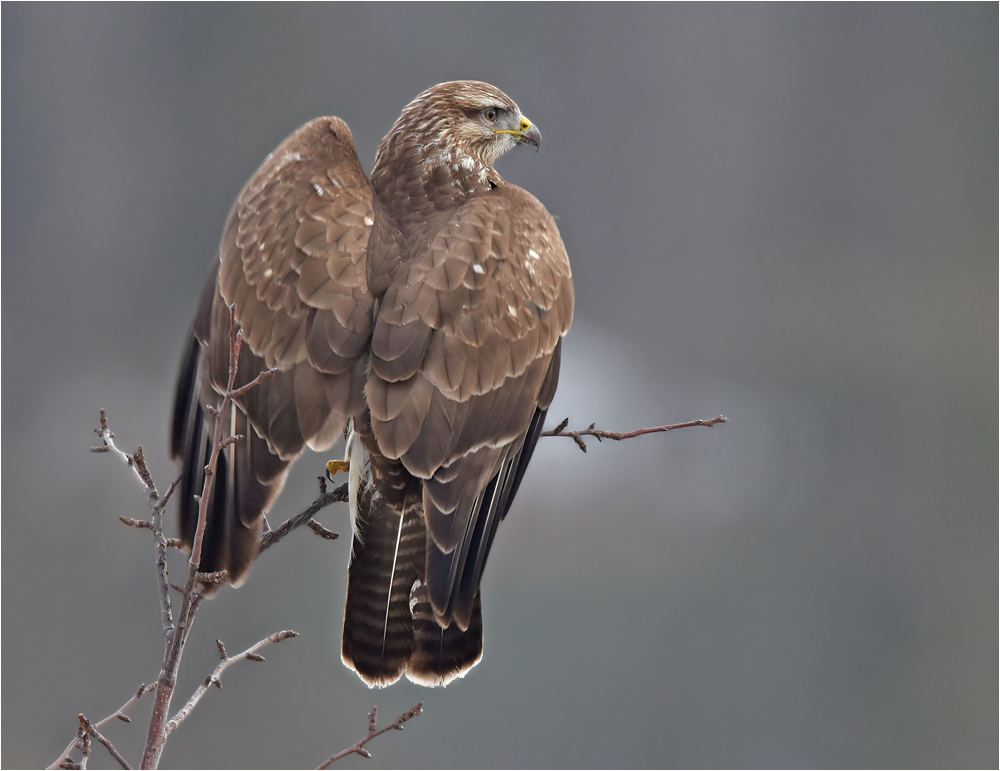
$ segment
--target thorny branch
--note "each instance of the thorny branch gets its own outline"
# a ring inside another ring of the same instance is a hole
[[[630,432],[617,432],[594,429],[596,424],[592,423],[586,430],[566,431],[570,419],[564,419],[555,429],[541,432],[540,436],[559,436],[572,438],[583,452],[587,452],[587,446],[581,437],[586,436],[596,437],[599,441],[605,439],[619,441],[632,438],[646,434],[666,432],[677,429],[698,426],[712,427],[729,421],[725,416],[720,415],[712,419],[691,421],[654,427],[638,429]]]
[[[396,721],[380,730],[376,730],[377,716],[377,707],[373,707],[369,715],[368,735],[363,739],[351,746],[333,755],[317,767],[317,769],[326,769],[333,763],[351,754],[358,754],[369,759],[371,755],[363,746],[376,737],[391,730],[403,730],[403,724],[421,714],[423,710],[423,703],[422,701],[400,716]]]

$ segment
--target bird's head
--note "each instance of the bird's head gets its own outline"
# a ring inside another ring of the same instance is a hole
[[[376,167],[391,156],[399,157],[414,153],[421,162],[454,166],[456,171],[492,172],[494,162],[504,153],[519,143],[540,147],[541,133],[521,112],[516,103],[496,87],[479,81],[456,81],[437,85],[418,95],[405,109],[379,148]]]
[[[437,135],[436,142],[446,146],[454,146],[461,152],[477,159],[490,167],[503,153],[521,143],[540,146],[541,138],[540,132],[521,112],[516,103],[494,86],[477,81],[460,81],[438,85],[422,94],[416,101],[423,97],[434,102],[441,119],[436,129]]]

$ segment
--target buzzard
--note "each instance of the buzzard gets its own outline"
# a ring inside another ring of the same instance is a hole
[[[493,168],[500,155],[519,144],[540,146],[541,134],[507,95],[489,84],[469,81],[439,84],[411,101],[379,146],[371,178],[362,170],[348,125],[334,116],[315,119],[294,132],[265,161],[240,193],[226,222],[216,265],[201,297],[177,380],[170,451],[183,464],[179,526],[185,545],[193,541],[214,420],[209,409],[220,404],[228,381],[230,305],[246,339],[235,382],[242,386],[270,367],[279,371],[236,399],[226,420],[228,434],[246,436],[223,450],[215,479],[200,569],[226,570],[234,587],[243,581],[256,554],[266,515],[304,448],[323,451],[347,433],[353,540],[341,657],[369,685],[388,686],[404,674],[419,684],[441,685],[464,673],[482,658],[481,576],[498,524],[507,515],[540,433],[558,381],[561,340],[571,326],[574,298],[570,265],[554,219],[533,195],[506,182]]]

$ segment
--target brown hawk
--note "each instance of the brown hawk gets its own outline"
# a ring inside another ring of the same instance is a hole
[[[223,451],[215,480],[201,562],[202,571],[227,570],[233,585],[242,583],[256,554],[266,515],[304,447],[326,451],[347,429],[353,540],[343,634],[342,659],[370,685],[389,685],[403,674],[423,685],[445,684],[477,663],[482,654],[481,576],[496,530],[517,492],[557,385],[561,340],[571,325],[574,298],[569,261],[554,220],[534,196],[500,178],[493,163],[516,144],[540,145],[540,133],[505,93],[482,82],[451,82],[428,89],[409,104],[379,146],[372,176],[364,175],[348,126],[336,117],[318,118],[298,129],[269,156],[240,193],[221,239],[218,264],[204,290],[178,376],[171,435],[171,453],[183,463],[179,527],[186,545],[193,540],[214,421],[207,408],[219,404],[228,380],[230,304],[246,340],[235,385],[246,384],[268,367],[280,370],[236,400],[226,420],[228,433],[246,436]]]

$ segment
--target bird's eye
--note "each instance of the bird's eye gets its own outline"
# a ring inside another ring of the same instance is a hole
[[[496,108],[491,107],[484,110],[484,116],[488,122],[493,123],[498,119],[499,112]]]

